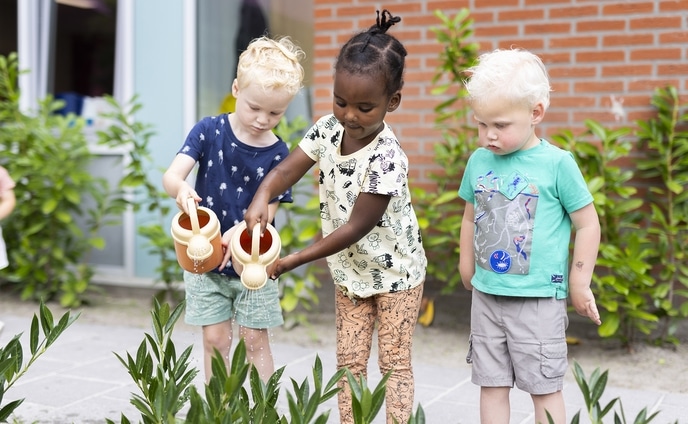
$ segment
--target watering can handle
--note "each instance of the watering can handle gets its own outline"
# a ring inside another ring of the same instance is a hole
[[[197,212],[197,206],[195,202],[194,198],[190,197],[187,200],[187,207],[190,219],[193,234],[200,234],[200,225]]]
[[[258,263],[259,259],[260,249],[260,225],[256,224],[253,228],[252,242],[251,259],[253,263]]]

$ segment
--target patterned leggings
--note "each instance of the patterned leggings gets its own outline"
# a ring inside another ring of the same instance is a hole
[[[347,367],[358,380],[361,375],[367,378],[367,366],[371,351],[372,339],[376,322],[378,325],[378,364],[383,377],[388,371],[394,370],[386,384],[386,415],[388,424],[393,423],[393,417],[400,423],[406,423],[412,413],[414,398],[414,380],[411,359],[412,337],[416,326],[423,289],[423,283],[413,289],[394,293],[381,294],[366,298],[357,298],[353,301],[339,290],[335,290],[337,345],[337,369]],[[341,424],[353,424],[351,395],[346,377],[338,383],[343,390],[339,392],[338,401]]]

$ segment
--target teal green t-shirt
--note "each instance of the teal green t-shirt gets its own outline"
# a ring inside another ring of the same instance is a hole
[[[477,149],[470,157],[459,189],[459,197],[474,204],[475,216],[474,247],[476,270],[471,283],[476,289],[489,294],[508,296],[566,298],[568,294],[568,261],[571,236],[571,223],[569,214],[591,203],[593,199],[582,175],[571,153],[552,145],[544,139],[534,148],[501,156],[482,148]]]

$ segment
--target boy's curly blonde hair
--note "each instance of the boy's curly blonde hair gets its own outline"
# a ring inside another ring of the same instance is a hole
[[[469,78],[464,84],[468,93],[468,99],[471,104],[476,104],[497,99],[531,107],[541,103],[546,111],[550,103],[550,94],[551,88],[548,73],[541,59],[536,55],[528,51],[520,49],[498,49],[482,54],[478,60],[478,64],[467,70]]]
[[[304,76],[304,70],[300,62],[305,57],[305,53],[288,37],[273,39],[264,36],[252,40],[245,51],[241,54],[238,63],[236,80],[240,89],[244,88],[253,82],[259,84],[265,90],[285,89],[289,94],[294,95],[301,89]]]

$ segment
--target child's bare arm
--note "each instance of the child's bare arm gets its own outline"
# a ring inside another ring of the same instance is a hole
[[[162,181],[164,189],[171,197],[175,198],[177,206],[186,213],[188,213],[186,203],[188,198],[191,197],[198,203],[201,199],[193,188],[186,180],[186,179],[195,165],[195,160],[189,156],[184,154],[177,154],[168,168],[163,175]]]
[[[0,220],[4,219],[9,216],[15,207],[16,203],[16,199],[15,195],[14,190],[6,190],[2,195],[0,199]]]
[[[296,184],[315,163],[312,159],[305,154],[301,148],[297,146],[280,164],[269,172],[259,187],[254,196],[252,201],[244,215],[244,219],[248,230],[252,232],[254,224],[259,223],[261,227],[261,235],[265,230],[267,223],[272,221],[275,210],[270,216],[269,202],[277,196]]]
[[[475,260],[473,247],[474,227],[474,206],[471,202],[466,202],[461,226],[460,237],[460,245],[459,270],[464,287],[468,290],[472,290],[471,280],[475,271]]]
[[[597,324],[601,324],[600,316],[597,307],[594,296],[590,287],[599,247],[600,239],[600,229],[598,216],[592,203],[574,212],[570,215],[575,231],[575,237],[571,270],[569,276],[569,287],[572,303],[577,313],[590,319]]]
[[[318,240],[301,251],[280,259],[278,266],[272,278],[276,278],[281,274],[304,264],[336,253],[357,242],[372,230],[382,217],[390,201],[390,196],[375,194],[361,193],[357,199],[348,222],[338,228],[326,237]]]

